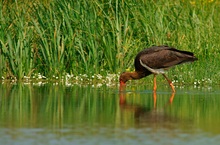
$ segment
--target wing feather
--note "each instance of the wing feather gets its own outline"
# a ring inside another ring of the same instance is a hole
[[[167,68],[189,61],[191,60],[189,58],[193,56],[184,53],[178,52],[180,51],[175,51],[175,49],[162,49],[153,53],[150,53],[144,54],[140,56],[140,60],[146,65],[152,68],[152,69]]]

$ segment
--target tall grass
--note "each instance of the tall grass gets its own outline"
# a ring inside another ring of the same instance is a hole
[[[0,75],[6,78],[13,78],[21,79],[25,76],[30,76],[34,73],[40,73],[49,77],[53,75],[60,76],[66,73],[70,73],[75,75],[84,74],[88,75],[108,72],[115,73],[124,71],[126,69],[133,69],[133,60],[137,52],[152,45],[160,45],[165,44],[173,46],[183,50],[193,51],[200,60],[192,65],[181,66],[171,71],[171,75],[185,72],[183,79],[193,82],[194,79],[201,79],[208,78],[219,81],[219,75],[218,70],[220,67],[217,60],[220,59],[219,46],[220,24],[219,13],[220,9],[218,1],[184,1],[180,0],[176,1],[153,1],[155,0],[135,2],[135,0],[123,1],[100,1],[96,0],[92,1],[62,1],[52,0],[41,2],[36,1],[32,2],[26,1],[22,2],[14,1],[7,2],[3,1],[0,2],[0,19],[1,23],[0,30]]]

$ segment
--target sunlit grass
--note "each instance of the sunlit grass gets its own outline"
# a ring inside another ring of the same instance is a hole
[[[134,70],[133,64],[134,58],[138,51],[151,46],[165,44],[176,47],[179,49],[191,51],[200,59],[193,64],[182,65],[170,70],[169,75],[172,80],[176,83],[185,84],[200,84],[206,80],[212,83],[219,84],[220,78],[219,70],[220,48],[219,40],[220,36],[220,12],[219,2],[210,0],[204,1],[185,1],[181,0],[177,1],[143,1],[137,2],[132,0],[128,1],[62,1],[52,0],[49,2],[31,2],[27,1],[21,2],[16,1],[4,2],[0,2],[0,20],[1,24],[0,29],[0,75],[4,80],[8,79],[13,80],[27,80],[27,78],[37,78],[36,74],[40,74],[45,77],[44,80],[61,80],[66,78],[66,74],[73,76],[72,79],[88,82],[93,79],[94,81],[94,75],[101,75],[103,80],[110,74],[115,74],[116,76],[127,69]],[[88,77],[81,77],[84,75]]]

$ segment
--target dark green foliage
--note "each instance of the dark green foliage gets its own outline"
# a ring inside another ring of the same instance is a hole
[[[133,69],[133,60],[137,52],[152,45],[160,45],[165,44],[170,45],[182,50],[193,51],[200,60],[194,64],[179,67],[174,70],[176,75],[183,73],[182,67],[186,73],[190,71],[190,75],[184,75],[183,80],[193,82],[194,78],[201,79],[207,78],[219,80],[219,68],[218,61],[220,57],[219,41],[220,29],[220,9],[218,1],[197,1],[191,2],[179,0],[177,1],[156,1],[152,0],[148,1],[138,1],[133,0],[125,1],[100,1],[96,0],[92,1],[65,1],[52,0],[49,2],[45,1],[41,2],[36,1],[32,2],[27,1],[21,2],[14,1],[6,2],[0,2],[0,75],[6,78],[13,78],[21,79],[25,76],[30,76],[34,73],[40,73],[50,77],[54,75],[59,76],[69,73],[76,75],[83,74],[98,74],[104,72],[116,73],[124,71],[129,68]]]

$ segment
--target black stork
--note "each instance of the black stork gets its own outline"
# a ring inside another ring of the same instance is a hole
[[[135,58],[134,64],[135,68],[135,72],[125,72],[121,74],[119,79],[120,83],[120,86],[124,86],[127,81],[130,80],[140,79],[149,75],[152,74],[154,75],[154,89],[152,90],[156,91],[157,86],[156,85],[156,75],[161,74],[163,75],[168,82],[173,92],[175,92],[174,85],[173,87],[172,81],[169,80],[165,74],[165,71],[174,66],[180,64],[188,62],[192,62],[198,60],[198,58],[196,58],[192,52],[178,50],[175,48],[167,46],[153,46],[151,47],[143,50],[138,53]]]

